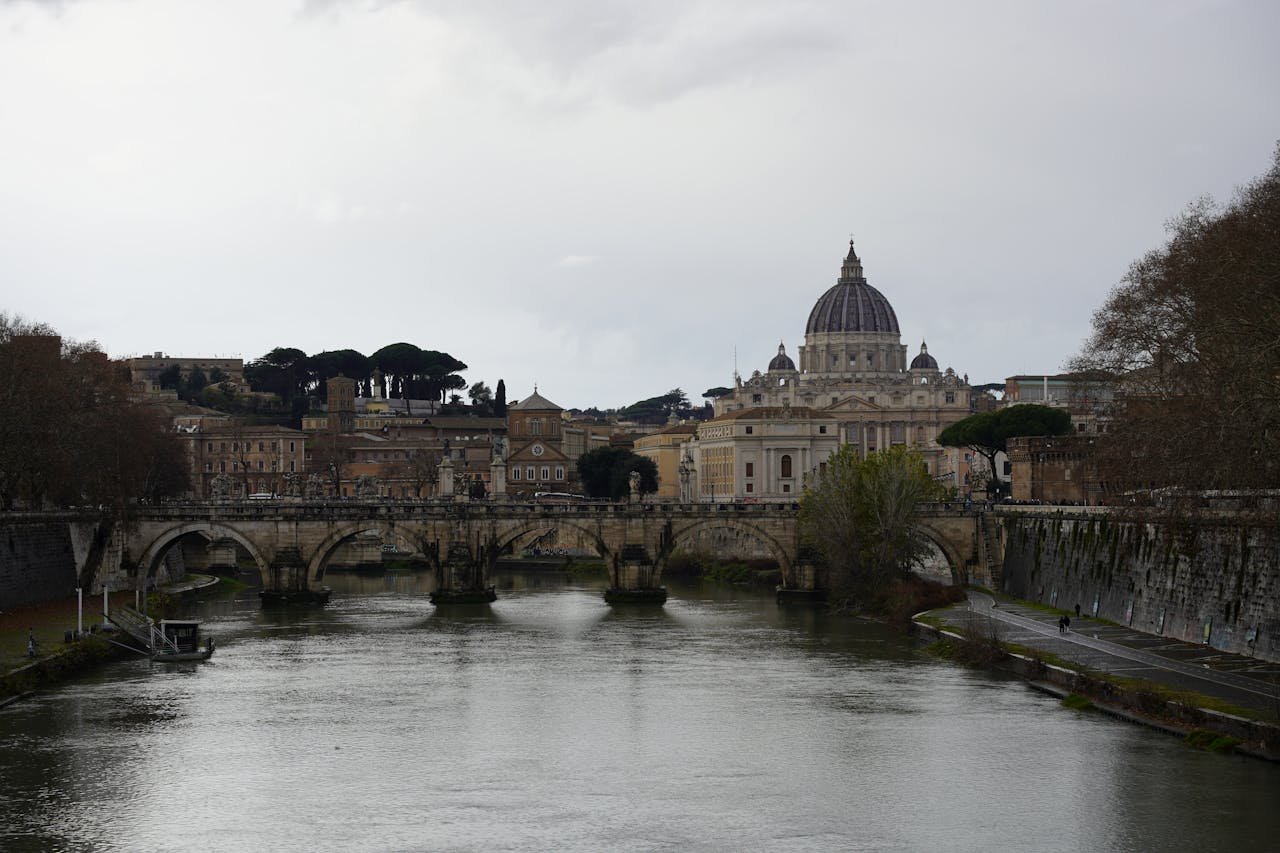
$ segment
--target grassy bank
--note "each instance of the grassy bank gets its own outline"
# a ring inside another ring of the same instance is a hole
[[[1079,711],[1099,711],[1129,721],[1145,724],[1184,737],[1190,747],[1216,752],[1240,751],[1272,760],[1280,760],[1274,744],[1280,741],[1280,721],[1269,715],[1233,705],[1221,699],[1143,679],[1129,678],[1095,670],[1032,647],[1003,642],[998,624],[993,620],[974,628],[948,622],[944,611],[925,615],[915,620],[918,629],[935,637],[925,648],[929,654],[959,663],[1008,672],[1026,679],[1034,686],[1061,697],[1063,707]]]

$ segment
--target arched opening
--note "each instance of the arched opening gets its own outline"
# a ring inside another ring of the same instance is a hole
[[[201,523],[185,525],[165,532],[152,541],[139,560],[138,569],[144,576],[142,583],[147,588],[179,581],[191,574],[207,574],[232,577],[254,586],[262,586],[268,568],[262,555],[251,541],[231,527]]]

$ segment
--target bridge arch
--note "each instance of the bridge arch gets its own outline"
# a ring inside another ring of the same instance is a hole
[[[966,556],[961,553],[953,537],[945,531],[939,530],[928,523],[927,519],[922,519],[917,525],[917,533],[923,538],[937,548],[947,562],[950,569],[953,584],[964,585],[966,578]]]
[[[142,574],[145,581],[149,581],[155,574],[161,560],[168,551],[183,538],[192,534],[198,535],[210,542],[220,538],[228,538],[233,540],[249,554],[257,566],[261,580],[265,584],[268,574],[268,563],[261,550],[252,540],[230,525],[223,523],[202,521],[176,525],[161,532],[153,537],[136,563],[136,570]]]
[[[773,535],[758,525],[733,517],[718,518],[703,518],[681,523],[671,523],[671,550],[699,534],[715,530],[727,530],[746,535],[764,545],[777,561],[780,569],[786,577],[792,569],[796,556],[793,548],[786,547]]]
[[[336,525],[313,550],[308,560],[307,576],[314,582],[321,581],[330,559],[340,546],[362,533],[375,532],[385,539],[389,537],[407,540],[426,556],[434,568],[438,565],[438,558],[433,549],[426,547],[430,526],[408,523],[397,523],[373,519],[346,522]]]
[[[607,561],[612,554],[600,531],[572,517],[557,515],[550,515],[527,520],[510,521],[503,525],[495,534],[497,553],[501,553],[525,536],[536,531],[559,527],[569,528],[581,534],[583,538],[592,542],[599,556]]]

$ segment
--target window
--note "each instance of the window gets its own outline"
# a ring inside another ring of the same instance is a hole
[[[780,476],[783,478],[792,478],[792,460],[790,455],[783,455],[780,459]]]
[[[820,425],[819,428],[819,434],[826,434],[827,432],[827,426],[825,425]]]
[[[207,448],[208,452],[212,452],[214,448],[213,443],[211,441],[207,443]]]
[[[945,392],[945,403],[950,404],[955,404],[955,392]]]
[[[874,353],[867,353],[867,357],[866,359],[868,367],[874,366]]]
[[[203,469],[207,472],[211,472],[212,470],[212,463],[210,462],[206,462],[205,465],[205,469]]]
[[[234,461],[232,463],[232,468],[233,472],[238,472],[239,470],[238,462]]]
[[[265,449],[265,444],[263,441],[259,441],[258,444],[258,451],[262,453]]]
[[[762,394],[752,394],[752,403],[760,403],[762,400]]]
[[[278,442],[274,440],[271,443],[271,449],[274,453],[278,448]]]
[[[754,462],[745,462],[745,477],[754,477]]]
[[[220,473],[226,473],[226,465],[225,461],[219,463],[219,469]]]
[[[258,470],[262,471],[263,469],[264,471],[264,461],[259,459],[258,464]]]
[[[550,470],[549,466],[542,466],[540,470],[540,479],[543,481],[548,481],[550,478]]]
[[[783,484],[782,489],[783,493],[791,493],[791,484]]]
[[[296,464],[294,461],[290,461],[289,464],[289,471],[291,472],[295,472],[296,470]]]
[[[747,483],[744,490],[748,493],[752,493],[754,490],[754,483]]]
[[[753,434],[753,426],[749,425],[745,427],[745,431],[747,435]]]
[[[559,481],[564,480],[565,474],[565,470],[563,466],[556,466],[555,471],[555,479]]]
[[[542,421],[540,418],[530,419],[530,426],[531,434],[535,436],[541,436]]]
[[[291,452],[295,452],[295,442],[290,440],[289,445],[289,451]]]
[[[518,465],[512,468],[512,480],[521,480],[521,469]]]
[[[535,481],[535,470],[534,466],[526,466],[526,479],[530,481]]]
[[[1011,461],[1005,460],[1003,464],[1003,472],[1005,476],[1011,475]]]

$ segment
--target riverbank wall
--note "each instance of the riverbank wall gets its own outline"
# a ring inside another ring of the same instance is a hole
[[[17,513],[0,516],[0,611],[42,604],[75,595],[78,587],[88,595],[100,594],[105,585],[114,591],[138,587],[137,570],[125,552],[121,525],[112,517],[105,515],[95,518],[80,514],[48,513]],[[165,555],[150,582],[155,585],[180,581],[185,577],[189,563],[198,568],[201,554],[187,555],[185,547],[173,547]]]
[[[1047,662],[1035,656],[1001,649],[989,650],[982,666],[1017,676],[1039,690],[1064,699],[1071,694],[1087,698],[1096,710],[1123,720],[1148,726],[1170,734],[1185,737],[1197,731],[1208,731],[1230,737],[1240,742],[1236,750],[1254,757],[1280,762],[1280,726],[1202,707],[1183,701],[1167,699],[1157,691],[1141,685],[1120,686],[1102,677]],[[938,640],[963,646],[983,642],[916,619],[912,623],[912,631],[925,640]]]
[[[1273,517],[1203,514],[1191,517],[1040,510],[1005,514],[1001,590],[1009,595],[1071,611],[1079,604],[1081,612],[1150,633],[1270,661],[1280,661],[1280,523]]]

